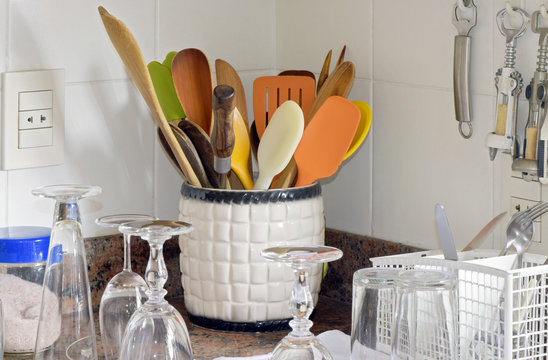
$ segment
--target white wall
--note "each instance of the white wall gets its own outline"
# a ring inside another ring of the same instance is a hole
[[[59,183],[88,183],[103,186],[103,195],[81,202],[85,237],[101,232],[92,222],[97,216],[122,212],[153,213],[161,217],[176,217],[180,181],[156,142],[153,122],[143,101],[128,77],[104,30],[96,8],[101,4],[129,26],[148,61],[161,59],[169,51],[190,47],[202,48],[212,64],[217,57],[227,60],[237,69],[245,84],[250,114],[252,82],[255,77],[285,69],[306,69],[318,73],[328,50],[333,49],[333,64],[343,44],[347,45],[346,59],[355,62],[357,73],[350,99],[366,100],[372,107],[374,114],[372,131],[359,151],[343,165],[337,175],[323,182],[328,227],[429,248],[439,247],[432,213],[436,201],[444,204],[458,245],[462,246],[495,214],[508,203],[500,198],[501,154],[491,163],[484,141],[485,134],[494,129],[495,70],[503,64],[504,39],[497,29],[494,18],[505,2],[501,0],[477,0],[478,24],[472,31],[472,93],[474,136],[467,141],[460,136],[454,119],[452,81],[453,41],[456,31],[451,22],[451,12],[454,0],[247,0],[155,0],[131,0],[74,2],[69,0],[0,0],[0,72],[63,67],[66,71],[66,160],[64,165],[34,169],[0,172],[0,225],[50,224],[53,201],[32,198],[29,190],[40,185]],[[535,68],[538,36],[530,31],[518,41],[518,66],[527,85]],[[524,6],[532,13],[542,2],[527,0]],[[520,101],[520,122],[526,119],[527,101]]]

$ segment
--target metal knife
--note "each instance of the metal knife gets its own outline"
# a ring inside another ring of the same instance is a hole
[[[445,260],[458,260],[458,257],[455,245],[449,226],[445,212],[444,207],[439,204],[435,204],[435,216],[439,238],[440,240]]]

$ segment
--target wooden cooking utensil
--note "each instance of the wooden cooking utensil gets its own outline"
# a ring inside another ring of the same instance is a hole
[[[227,62],[221,59],[216,59],[215,66],[217,85],[221,85],[223,84],[231,86],[235,91],[235,106],[239,111],[244,121],[246,128],[249,132],[248,116],[246,99],[245,92],[243,85],[239,76],[235,69]]]
[[[126,68],[142,96],[152,113],[158,126],[164,135],[187,181],[194,186],[201,186],[199,180],[193,170],[188,160],[185,156],[166,119],[160,105],[153,86],[144,58],[140,49],[132,34],[126,26],[119,20],[110,14],[101,5],[98,9],[104,25],[110,39],[117,52],[124,63]]]
[[[335,68],[335,69],[328,77],[322,87],[316,95],[314,102],[311,107],[308,115],[305,119],[307,124],[312,119],[316,112],[329,97],[336,96],[346,97],[350,91],[354,82],[355,70],[354,64],[351,62],[344,62]]]
[[[214,169],[214,159],[213,148],[211,144],[210,138],[200,126],[186,119],[181,119],[177,124],[180,129],[188,136],[194,145],[197,151],[209,181],[214,188],[220,188],[220,176]]]
[[[201,183],[202,187],[210,188],[213,186],[209,181],[205,171],[199,155],[195,147],[189,137],[178,127],[176,123],[170,123],[171,128],[177,139],[186,157],[189,161],[192,167]]]
[[[179,174],[180,176],[184,178],[185,177],[179,165],[178,164],[176,159],[160,128],[157,128],[157,133],[161,146],[165,153],[169,161],[174,168]]]
[[[346,97],[350,91],[354,80],[355,69],[353,63],[349,62],[344,62],[336,67],[334,71],[330,74],[322,87],[317,94],[308,115],[305,119],[305,126],[308,126],[308,124],[322,104],[331,96],[337,96]],[[297,168],[295,162],[290,162],[280,175],[274,185],[275,188],[286,188],[293,185],[297,176]]]
[[[311,72],[307,70],[286,70],[279,73],[278,76],[308,76],[315,80],[314,81],[315,83],[316,79],[314,73]]]
[[[177,95],[186,113],[188,119],[198,124],[206,133],[211,134],[212,116],[212,91],[213,85],[209,63],[204,53],[198,49],[192,48],[182,50],[173,58],[172,67],[172,71],[173,79]]]
[[[161,63],[154,61],[150,62],[147,66],[159,101],[165,116],[168,121],[187,117],[186,116],[177,96],[173,82],[171,70],[171,62],[173,58],[178,52],[169,52],[167,55],[165,60]]]
[[[307,76],[265,76],[255,79],[253,86],[253,100],[255,120],[258,135],[261,138],[268,124],[276,109],[286,101],[291,100],[295,101],[301,108],[306,119],[306,117],[314,101],[315,93],[315,88],[314,80]]]
[[[246,190],[251,190],[253,187],[253,181],[248,168],[248,163],[250,155],[250,141],[248,131],[244,123],[243,118],[238,109],[237,106],[234,110],[234,114],[233,125],[235,141],[234,148],[231,157],[231,170],[235,173]]]
[[[213,97],[214,125],[211,137],[211,141],[213,146],[214,156],[214,167],[216,172],[220,174],[227,174],[231,168],[231,155],[233,151],[235,143],[235,139],[233,125],[235,102],[234,96],[235,92],[233,88],[227,85],[217,85],[213,92]],[[220,186],[225,189],[227,183],[223,177]]]
[[[262,190],[268,189],[273,177],[284,169],[292,157],[295,150],[303,134],[304,124],[304,118],[302,110],[296,102],[292,101],[286,101],[275,110],[270,123],[266,129],[259,144],[257,160],[259,171],[259,175],[254,188]]]
[[[346,48],[346,45],[344,45],[342,49],[336,64],[336,66],[339,66],[344,60]]]
[[[319,91],[323,85],[329,74],[330,62],[332,54],[332,50],[329,50],[329,51],[325,59],[320,73],[318,79],[316,92],[320,92]]]
[[[253,121],[250,128],[250,134],[249,132],[251,150],[256,160],[257,158],[258,147],[259,145],[260,141],[259,137],[257,133],[255,122]]]
[[[305,129],[300,143],[295,152],[294,156],[298,169],[298,176],[295,186],[303,186],[308,185],[319,179],[330,176],[336,172],[347,151],[358,126],[361,114],[358,108],[351,101],[339,96],[332,96],[327,99]]]
[[[365,139],[370,129],[371,124],[372,120],[372,111],[370,107],[366,102],[362,101],[353,101],[360,111],[361,115],[359,124],[350,146],[346,154],[343,159],[344,161],[349,157],[358,149]]]

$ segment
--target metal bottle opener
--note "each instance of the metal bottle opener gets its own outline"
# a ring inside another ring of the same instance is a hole
[[[472,134],[470,92],[470,59],[471,39],[468,35],[470,31],[477,23],[477,9],[473,0],[462,0],[461,6],[459,6],[459,1],[456,2],[453,11],[452,23],[456,28],[459,34],[455,36],[454,47],[454,96],[456,119],[459,123],[459,133],[466,139],[470,138]],[[466,11],[461,10],[462,3],[465,5]],[[464,130],[464,124],[468,126]]]
[[[497,89],[496,120],[496,127],[495,132],[488,134],[486,138],[486,144],[489,148],[490,155],[490,159],[494,161],[498,149],[508,152],[514,156],[515,136],[515,132],[517,120],[517,111],[519,95],[523,86],[523,82],[521,74],[515,69],[516,51],[516,39],[524,34],[529,24],[529,15],[523,10],[518,8],[514,9],[517,13],[521,15],[521,26],[514,28],[507,27],[505,23],[505,18],[508,14],[505,8],[497,13],[496,18],[499,31],[506,37],[505,65],[497,70],[495,80],[495,85]]]

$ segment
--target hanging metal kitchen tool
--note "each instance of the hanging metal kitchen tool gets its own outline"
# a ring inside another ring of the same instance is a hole
[[[470,95],[470,61],[471,39],[468,35],[472,27],[476,26],[477,20],[477,10],[473,0],[457,0],[453,9],[452,22],[459,34],[455,36],[454,47],[454,96],[456,119],[459,123],[459,133],[466,139],[470,138],[472,134],[472,123]]]
[[[537,150],[542,147],[541,154],[542,159],[540,162],[545,165],[544,154],[544,147],[539,144],[539,133],[538,129],[541,129],[546,115],[546,110],[544,104],[548,96],[548,80],[546,67],[548,64],[548,40],[547,36],[548,32],[548,28],[541,27],[539,24],[539,19],[541,15],[539,11],[535,11],[532,17],[532,21],[531,25],[532,31],[539,34],[539,45],[537,59],[537,68],[531,81],[526,90],[526,96],[529,101],[529,113],[525,131],[525,136],[522,155],[521,153],[519,158],[514,160],[512,164],[512,170],[522,172],[523,179],[527,181],[538,180],[540,170],[539,167]],[[545,166],[541,166],[543,175]]]
[[[547,71],[546,67],[548,62],[548,27],[543,27],[541,24],[541,19],[544,18],[541,11],[538,10],[533,13],[532,22],[532,31],[539,34],[539,41],[537,69],[535,73],[535,78],[539,74],[539,81],[542,81],[542,89],[539,85],[538,94],[539,98],[542,94],[541,105],[541,113],[539,119],[538,130],[539,128],[538,137],[537,157],[538,175],[539,181],[543,184],[548,184],[548,166],[547,162],[548,148],[548,122],[545,121],[546,115],[546,108],[545,103],[548,96],[548,86]]]
[[[497,89],[496,120],[496,127],[494,132],[487,134],[486,140],[486,144],[489,148],[490,159],[494,161],[498,149],[511,154],[515,157],[514,148],[516,141],[515,136],[517,117],[518,98],[523,86],[523,82],[521,74],[515,69],[516,51],[516,39],[524,34],[529,24],[529,16],[525,11],[519,8],[513,10],[521,16],[521,26],[512,28],[506,26],[505,20],[508,15],[507,9],[504,8],[497,13],[496,19],[499,30],[506,38],[505,65],[497,70],[495,80],[495,85]]]

